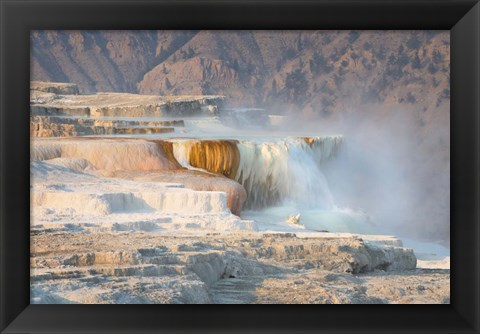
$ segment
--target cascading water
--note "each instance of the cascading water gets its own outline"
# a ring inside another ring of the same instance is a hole
[[[239,140],[183,139],[173,141],[173,155],[183,167],[225,175],[241,183],[247,192],[247,199],[242,216],[260,223],[268,230],[269,226],[275,230],[282,229],[288,216],[301,213],[301,223],[297,228],[307,228],[313,230],[325,230],[341,232],[375,233],[368,216],[360,212],[356,212],[349,209],[341,209],[336,206],[327,181],[322,171],[322,163],[335,158],[339,152],[343,142],[342,136],[321,136],[317,137],[299,137],[251,139]],[[285,226],[285,230],[291,230],[292,226]],[[237,170],[234,175],[231,170]]]
[[[271,142],[260,142],[244,141],[237,144],[240,152],[240,163],[237,174],[236,180],[244,186],[248,195],[246,207],[257,209],[277,204],[285,204],[294,203],[302,207],[311,208],[331,209],[335,206],[329,189],[328,184],[315,159],[315,151],[302,139],[287,139]]]
[[[247,192],[247,199],[246,208],[258,209],[273,205],[294,203],[303,208],[334,209],[334,202],[326,180],[320,168],[320,163],[336,155],[342,141],[340,136],[334,137],[292,138],[261,141],[246,140],[240,141],[234,146],[226,146],[227,142],[209,140],[204,142],[203,146],[199,147],[199,140],[181,140],[173,142],[173,152],[176,159],[183,167],[192,169],[205,168],[210,172],[220,173],[229,176],[244,186]],[[226,156],[236,157],[235,148],[239,153],[239,161],[233,158],[225,161]],[[227,174],[227,171],[236,170],[236,175]]]

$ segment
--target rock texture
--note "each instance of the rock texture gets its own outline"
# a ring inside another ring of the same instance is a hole
[[[35,81],[31,81],[30,85],[30,89],[33,97],[35,93],[42,92],[57,94],[62,95],[75,95],[79,94],[79,90],[77,85],[73,83],[67,83],[49,82]],[[45,96],[49,96],[46,93]]]
[[[192,116],[207,115],[214,116],[223,102],[224,97],[220,96],[193,96],[169,97],[119,93],[102,93],[91,95],[51,95],[51,93],[41,93],[37,91],[33,91],[31,95],[31,113],[35,115],[55,115],[89,117],[157,117],[174,115],[178,117],[181,116]]]
[[[77,85],[51,82],[31,82],[31,89],[30,102],[31,108],[30,133],[32,137],[64,137],[94,135],[114,135],[157,134],[174,132],[176,127],[184,127],[184,122],[181,117],[202,116],[216,116],[223,105],[224,97],[220,96],[186,96],[178,97],[150,96],[134,94],[106,93],[91,95],[78,95]],[[173,116],[179,119],[158,120],[159,117],[170,117]]]
[[[403,247],[402,242],[394,237],[319,232],[315,224],[292,223],[300,233],[265,232],[256,221],[239,216],[249,197],[261,204],[269,196],[277,202],[289,196],[303,203],[313,199],[329,202],[320,189],[327,190],[318,167],[338,156],[343,144],[343,136],[307,136],[232,140],[225,136],[234,136],[236,130],[223,126],[217,115],[223,104],[223,97],[166,97],[116,93],[80,95],[72,85],[56,83],[33,83],[31,93],[31,215],[31,303],[271,303],[449,303],[449,270],[416,269],[417,259],[412,249]],[[205,131],[218,131],[216,140],[205,138]],[[301,187],[305,178],[315,189]]]
[[[97,176],[88,160],[80,158],[55,158],[48,161],[32,161],[31,303],[328,303],[449,303],[449,270],[416,269],[417,258],[411,249],[403,247],[401,241],[392,237],[313,232],[286,233],[278,232],[256,232],[256,222],[240,219],[227,209],[225,192],[189,190],[178,183],[148,182],[137,175],[137,180],[131,181]],[[155,174],[146,174],[143,178],[152,181]]]
[[[426,106],[428,115],[435,111],[438,105],[448,103],[449,85],[449,33],[439,31],[188,31],[113,32],[109,31],[36,31],[32,33],[32,76],[35,80],[77,82],[83,92],[110,91],[168,95],[195,94],[200,95],[223,94],[241,106],[257,107],[261,105],[280,107],[284,105],[313,114],[341,113],[361,102],[383,102],[421,110]]]
[[[226,196],[226,205],[234,214],[239,215],[246,200],[247,195],[245,189],[236,182],[220,175],[209,174],[201,171],[189,171],[182,168],[168,150],[168,144],[161,141],[134,139],[116,139],[71,138],[62,140],[38,139],[32,141],[31,152],[31,159],[37,161],[45,161],[45,163],[38,166],[43,170],[52,164],[69,168],[79,172],[89,172],[104,176],[117,177],[134,180],[178,184],[188,188],[201,191],[224,192]],[[64,200],[68,194],[63,193]],[[128,196],[128,193],[120,196]],[[75,200],[72,196],[71,200]]]
[[[30,133],[31,137],[70,137],[92,135],[136,134],[149,134],[174,132],[176,126],[183,127],[183,120],[173,121],[142,121],[120,120],[97,120],[87,117],[69,118],[58,116],[31,116],[30,123]]]
[[[162,148],[154,142],[139,140],[117,139],[99,139],[77,138],[76,139],[54,140],[34,140],[31,149],[31,160],[48,160],[58,158],[82,158],[88,160],[91,165],[103,172],[108,173],[120,170],[133,170],[140,171],[163,170],[170,170],[178,168],[180,166],[174,161],[169,160]]]
[[[373,245],[355,236],[330,237],[322,236],[305,238],[290,234],[253,235],[246,233],[223,235],[215,234],[199,236],[169,236],[143,232],[109,232],[89,234],[57,231],[54,235],[43,229],[36,229],[32,239],[32,301],[36,303],[287,303],[351,304],[420,303],[430,302],[449,303],[449,273],[444,270],[415,270],[415,258],[412,252],[402,247]],[[403,258],[394,267],[395,258]],[[119,244],[123,245],[121,250],[117,249]]]
[[[150,181],[168,183],[175,183],[182,184],[189,189],[209,191],[221,191],[226,193],[227,197],[227,205],[235,215],[240,215],[245,202],[247,198],[247,194],[243,186],[236,182],[220,175],[215,175],[199,171],[187,170],[184,169],[173,172],[157,171],[153,172],[141,173],[137,171],[135,173],[129,172],[114,172],[113,177],[122,178],[139,181]]]

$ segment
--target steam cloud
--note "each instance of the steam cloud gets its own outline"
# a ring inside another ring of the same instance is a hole
[[[302,129],[302,131],[314,131],[324,134],[338,133],[344,135],[344,145],[338,158],[326,162],[322,167],[337,205],[363,211],[370,215],[381,231],[416,238],[449,244],[450,208],[450,150],[449,135],[450,123],[448,110],[438,110],[440,116],[433,119],[427,125],[419,126],[419,119],[414,112],[397,107],[391,108],[372,104],[355,107],[355,111],[334,119],[321,118],[314,120],[304,117],[297,111],[291,111],[289,129]]]

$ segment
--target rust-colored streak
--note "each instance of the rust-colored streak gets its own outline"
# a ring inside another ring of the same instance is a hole
[[[303,137],[303,139],[308,145],[312,146],[313,142],[314,144],[315,139],[311,137]]]
[[[201,140],[203,141],[198,141],[192,144],[189,155],[189,161],[190,165],[199,168],[201,168],[214,173],[221,174],[231,179],[235,179],[236,174],[240,163],[240,153],[237,147],[237,141],[231,140]]]

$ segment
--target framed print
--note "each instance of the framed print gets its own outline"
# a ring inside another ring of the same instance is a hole
[[[138,3],[129,0],[85,2],[67,1],[2,1],[1,219],[1,331],[7,333],[32,332],[263,332],[479,332],[478,249],[480,6],[477,1],[362,2],[215,1],[185,2],[149,1]]]

